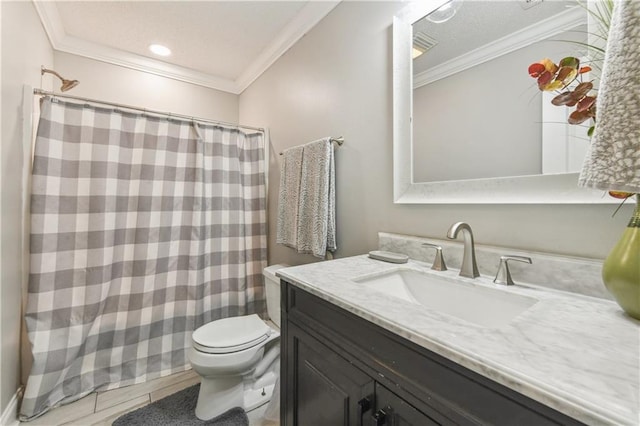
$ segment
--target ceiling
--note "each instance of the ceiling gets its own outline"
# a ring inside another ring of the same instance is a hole
[[[33,1],[54,49],[237,94],[243,91],[289,48],[333,9],[340,1],[312,1],[306,0],[276,1]],[[170,57],[156,57],[147,48],[153,43],[163,44],[173,51]]]
[[[414,33],[423,32],[436,41],[436,45],[414,61],[414,72],[418,73],[446,62],[504,38],[507,43],[518,33],[528,28],[532,38],[540,37],[543,33],[547,36],[556,29],[553,25],[565,26],[568,30],[571,20],[576,14],[581,15],[586,22],[586,12],[582,7],[576,6],[575,0],[551,0],[526,3],[526,1],[465,0],[461,2],[458,10],[452,18],[444,23],[436,24],[425,19],[416,22],[413,27]]]

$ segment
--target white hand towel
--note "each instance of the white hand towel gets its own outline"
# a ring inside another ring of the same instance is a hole
[[[281,171],[279,194],[278,211],[277,236],[276,242],[290,247],[294,249],[298,248],[297,240],[298,214],[299,198],[302,166],[303,146],[299,146],[284,150]]]
[[[584,162],[578,185],[598,189],[631,192],[640,192],[640,77],[638,69],[640,65],[640,1],[621,1],[615,3],[598,92],[597,105],[597,121],[595,133]]]
[[[304,149],[302,157],[302,167],[298,213],[297,240],[297,249],[299,253],[310,253],[319,258],[324,258],[327,251],[336,251],[335,228],[335,170],[333,148],[330,138],[325,138],[304,145]]]

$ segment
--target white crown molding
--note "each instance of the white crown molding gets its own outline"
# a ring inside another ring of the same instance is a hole
[[[336,1],[311,1],[307,3],[299,13],[276,37],[270,44],[237,79],[236,83],[242,93],[243,91],[264,72],[281,56],[327,15],[339,4],[341,0]]]
[[[34,0],[33,3],[49,39],[55,50],[58,41],[64,39],[66,33],[63,26],[61,17],[57,8],[53,2],[37,1]]]
[[[238,89],[234,81],[217,77],[212,75],[187,68],[159,61],[139,55],[112,48],[73,37],[67,36],[53,49],[132,69],[157,75],[218,90],[238,94]]]
[[[586,23],[586,14],[582,7],[576,6],[540,22],[522,29],[472,51],[415,75],[413,87],[415,89],[478,65],[532,44],[544,38],[552,37],[564,31]]]
[[[291,22],[278,34],[274,40],[249,66],[236,80],[222,78],[206,73],[156,60],[143,56],[83,40],[66,34],[55,2],[33,0],[34,5],[54,50],[72,54],[181,81],[235,94],[239,94],[243,91],[264,72],[284,53],[341,2],[338,1],[309,2]]]

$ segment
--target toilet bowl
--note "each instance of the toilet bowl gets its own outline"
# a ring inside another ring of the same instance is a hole
[[[266,403],[270,400],[278,376],[280,347],[279,342],[280,304],[279,280],[275,276],[275,271],[287,265],[272,265],[263,271],[265,282],[267,305],[267,310],[273,324],[269,325],[255,314],[221,319],[205,324],[194,331],[192,335],[192,345],[187,352],[193,370],[201,376],[201,384],[196,409],[196,416],[202,420],[209,420],[235,407],[241,407],[248,412]]]

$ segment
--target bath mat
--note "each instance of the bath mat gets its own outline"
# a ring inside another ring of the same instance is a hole
[[[197,401],[200,384],[198,384],[157,401],[149,405],[128,413],[118,418],[113,422],[113,426],[145,426],[168,425],[193,426],[198,425],[221,426],[248,426],[249,422],[248,417],[242,408],[234,408],[211,420],[205,421],[198,419],[195,415],[195,409]]]

